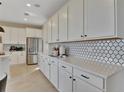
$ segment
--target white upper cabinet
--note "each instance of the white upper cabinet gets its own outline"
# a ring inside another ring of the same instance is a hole
[[[47,26],[48,24],[47,32],[48,30],[48,42],[50,43],[52,40],[52,31],[51,27],[52,29],[52,24],[51,20],[49,20]]]
[[[68,21],[67,22],[68,18],[68,8],[66,4],[59,12],[59,41],[67,41],[68,37],[67,35],[68,31],[67,33],[68,29],[68,26],[67,28],[68,23],[67,25]]]
[[[10,28],[5,26],[3,26],[5,32],[3,34],[2,38],[2,42],[5,44],[9,44],[10,42]]]
[[[2,37],[3,41],[2,39],[3,43],[4,44],[26,44],[26,32],[24,28],[8,27],[6,26],[2,27],[4,28],[5,32],[3,35],[3,39]]]
[[[83,21],[83,14],[84,16],[83,9],[83,0],[72,0],[70,1],[68,7],[69,5],[68,12],[68,39],[71,40],[80,40],[81,38],[82,33],[83,35],[83,24],[84,26]]]
[[[42,38],[42,30],[40,29],[30,28],[26,28],[26,37],[33,37]]]
[[[59,26],[58,23],[58,14],[56,14],[52,17],[51,21],[52,19],[52,42],[60,41],[59,40],[58,33],[59,35],[58,26]]]
[[[48,32],[48,38],[50,38],[49,42],[67,42],[72,41],[91,40],[96,39],[115,38],[124,38],[124,25],[123,27],[124,21],[124,11],[123,13],[124,5],[124,0],[69,0],[69,1],[63,8],[58,11],[59,18],[58,17],[56,13],[56,15],[52,17],[52,26],[50,25]],[[59,21],[57,20],[59,19]],[[50,33],[52,32],[52,34]],[[51,30],[52,28],[52,31]]]
[[[20,29],[13,27],[12,26],[10,34],[11,40],[11,42],[9,43],[14,44],[18,44],[19,43],[18,38],[18,30]]]
[[[95,38],[97,37],[101,38],[104,37],[113,36],[115,35],[115,31],[114,26],[115,26],[114,17],[115,17],[114,12],[114,0],[84,0],[85,12],[84,11],[85,17],[84,16],[85,20],[85,37]]]
[[[26,44],[26,30],[24,28],[20,28],[18,31],[18,43],[21,44]]]
[[[43,36],[43,31],[41,29],[37,29],[35,30],[36,36],[34,37],[42,38]]]

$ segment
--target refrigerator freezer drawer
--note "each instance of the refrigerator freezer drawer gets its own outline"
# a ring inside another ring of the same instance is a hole
[[[28,55],[27,65],[28,63],[28,65],[37,64],[38,60],[38,56],[36,55]]]

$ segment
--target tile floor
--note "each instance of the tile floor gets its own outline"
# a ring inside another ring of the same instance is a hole
[[[9,92],[57,92],[57,91],[54,87],[45,77],[40,71],[37,67],[38,66],[28,66],[24,64],[19,64],[21,65],[14,65],[10,67],[10,78],[8,80],[7,87],[6,91]]]

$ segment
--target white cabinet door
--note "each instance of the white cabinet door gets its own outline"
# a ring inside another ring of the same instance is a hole
[[[25,29],[21,28],[18,30],[18,40],[19,44],[26,44],[26,33]]]
[[[51,72],[50,74],[51,76],[50,75],[50,80],[55,87],[58,88],[58,66],[56,62],[54,61],[51,62],[50,71]]]
[[[10,44],[10,37],[11,39],[10,35],[11,31],[10,33],[10,27],[3,26],[3,27],[5,31],[3,34],[2,40],[4,44]]]
[[[83,24],[84,26],[83,21],[83,14],[84,16],[83,11],[83,0],[70,0],[69,4],[68,15],[68,39],[71,40],[81,40],[81,35],[83,35]]]
[[[45,75],[45,67],[46,69],[45,64],[44,57],[43,59],[39,61],[40,70],[41,70],[44,75]]]
[[[52,42],[54,42],[59,41],[58,32],[58,14],[55,14],[52,18]]]
[[[10,55],[11,62],[10,63],[11,65],[16,64],[18,64],[18,52],[12,52]]]
[[[67,25],[68,21],[67,23],[68,17],[68,11],[67,13],[68,8],[67,5],[63,7],[59,12],[59,41],[67,41],[67,36],[68,38],[67,33],[68,33],[67,30],[68,32]]]
[[[73,92],[102,92],[102,91],[91,85],[85,81],[84,81],[77,77],[74,77],[73,82]]]
[[[11,38],[11,44],[18,44],[19,43],[18,40],[18,30],[20,29],[12,27],[11,30],[10,34]]]
[[[42,38],[42,30],[41,29],[36,29],[35,31],[37,39],[38,38]]]
[[[43,54],[48,55],[49,55],[48,52],[49,54],[49,50],[48,37],[48,23],[44,25],[43,34]]]
[[[48,63],[48,59],[45,59],[44,62],[44,67],[45,65],[44,69],[44,73],[47,78],[50,79],[50,64]]]
[[[32,37],[32,33],[33,34],[31,29],[30,28],[26,28],[26,37]]]
[[[60,69],[59,70],[59,91],[62,92],[72,92],[72,74],[71,74],[64,70]]]
[[[85,20],[85,35],[88,35],[86,36],[91,38],[92,36],[93,38],[95,37],[114,36],[114,15],[115,17],[114,10],[114,0],[87,0],[83,1],[86,3],[84,3],[85,7],[85,18],[84,16]]]
[[[18,64],[24,64],[25,63],[26,65],[26,52],[25,51],[23,52],[18,52]]]
[[[52,22],[53,21],[49,20],[48,25],[48,42],[50,43],[52,40]]]

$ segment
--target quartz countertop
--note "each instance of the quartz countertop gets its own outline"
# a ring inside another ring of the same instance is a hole
[[[54,59],[59,61],[57,62],[62,62],[67,64],[77,69],[82,70],[89,73],[96,75],[105,79],[106,79],[112,76],[113,75],[117,74],[118,73],[123,70],[124,70],[124,67],[122,66],[117,65],[113,64],[105,63],[101,62],[97,62],[90,60],[84,60],[83,58],[71,56],[64,58],[57,57],[53,57],[46,55],[45,55],[41,53],[39,53],[40,56],[44,56]]]
[[[9,55],[0,55],[0,58],[4,58],[9,57]]]
[[[67,65],[71,65],[71,66],[81,70],[85,71],[89,73],[94,74],[100,77],[105,78],[105,79],[110,77],[111,76],[123,70],[124,68],[124,67],[112,64],[104,63],[100,62],[96,62],[89,60],[85,60],[81,58],[75,57],[70,56],[70,57],[63,58],[57,57],[52,57],[50,58],[55,58],[56,59],[60,62],[63,62],[69,64]]]

